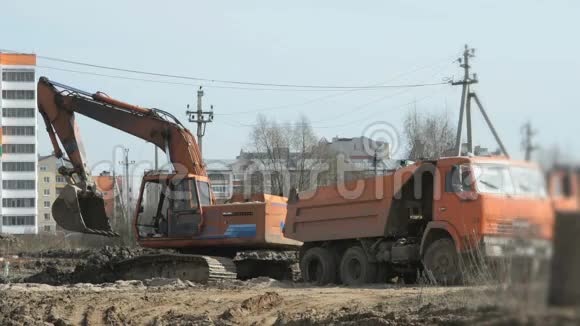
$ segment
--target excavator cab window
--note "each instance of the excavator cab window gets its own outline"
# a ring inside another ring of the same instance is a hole
[[[169,197],[168,190],[165,184],[154,181],[147,181],[144,186],[141,201],[137,223],[138,232],[140,237],[159,237],[167,235],[169,207]]]
[[[200,203],[202,206],[206,206],[211,205],[211,202],[210,187],[208,182],[198,181],[197,180],[198,192],[199,190]]]
[[[193,236],[199,234],[202,221],[200,202],[202,206],[205,200],[203,190],[197,188],[199,184],[194,178],[178,180],[172,182],[172,206],[172,211],[169,222],[169,237]]]
[[[193,210],[197,210],[199,207],[195,185],[195,179],[184,179],[178,181],[173,184],[172,195],[173,203],[172,207],[174,211]]]

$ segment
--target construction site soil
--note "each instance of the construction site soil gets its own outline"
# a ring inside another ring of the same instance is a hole
[[[361,287],[326,286],[322,287],[291,281],[279,281],[263,277],[245,281],[233,280],[201,284],[175,279],[150,279],[142,281],[117,281],[108,279],[107,271],[115,262],[152,251],[141,249],[106,247],[99,250],[56,250],[3,257],[4,266],[10,261],[0,285],[0,325],[580,325],[580,309],[549,309],[544,304],[545,284],[523,285],[496,284],[465,287],[445,287],[421,285],[384,284]]]

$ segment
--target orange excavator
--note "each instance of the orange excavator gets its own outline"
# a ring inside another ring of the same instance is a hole
[[[119,278],[177,277],[201,282],[222,278],[232,278],[243,271],[244,277],[259,276],[259,271],[269,276],[279,276],[288,270],[287,261],[281,258],[269,265],[257,259],[250,261],[259,264],[259,269],[244,259],[234,262],[232,258],[244,251],[266,250],[268,257],[286,257],[281,252],[298,248],[302,243],[284,237],[282,230],[286,213],[286,198],[264,194],[253,197],[253,201],[220,205],[216,204],[197,142],[190,132],[171,113],[158,109],[149,109],[125,103],[98,92],[93,94],[41,77],[38,83],[38,109],[44,120],[56,157],[70,162],[70,168],[63,164],[58,171],[66,178],[68,183],[52,206],[53,217],[59,226],[70,231],[107,236],[117,236],[105,212],[103,199],[91,177],[75,116],[80,114],[145,140],[154,144],[167,154],[170,171],[147,171],[143,178],[134,218],[133,231],[140,246],[148,248],[175,250],[170,252],[136,257],[118,264],[116,270]]]

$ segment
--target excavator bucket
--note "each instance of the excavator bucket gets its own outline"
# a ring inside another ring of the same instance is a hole
[[[83,233],[114,237],[120,235],[112,230],[109,219],[106,214],[105,210],[104,201],[102,197],[93,192],[82,192],[80,188],[73,185],[66,185],[62,190],[59,196],[52,205],[52,215],[58,225],[66,230]]]

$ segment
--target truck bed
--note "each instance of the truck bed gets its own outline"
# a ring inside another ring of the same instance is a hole
[[[399,192],[403,184],[409,180],[418,167],[417,165],[411,165],[384,176],[380,176],[353,181],[342,185],[336,185],[321,187],[313,192],[304,192],[299,194],[299,201],[288,204],[288,215],[286,221],[285,233],[286,237],[303,242],[362,238],[383,236],[386,231],[394,195]]]

